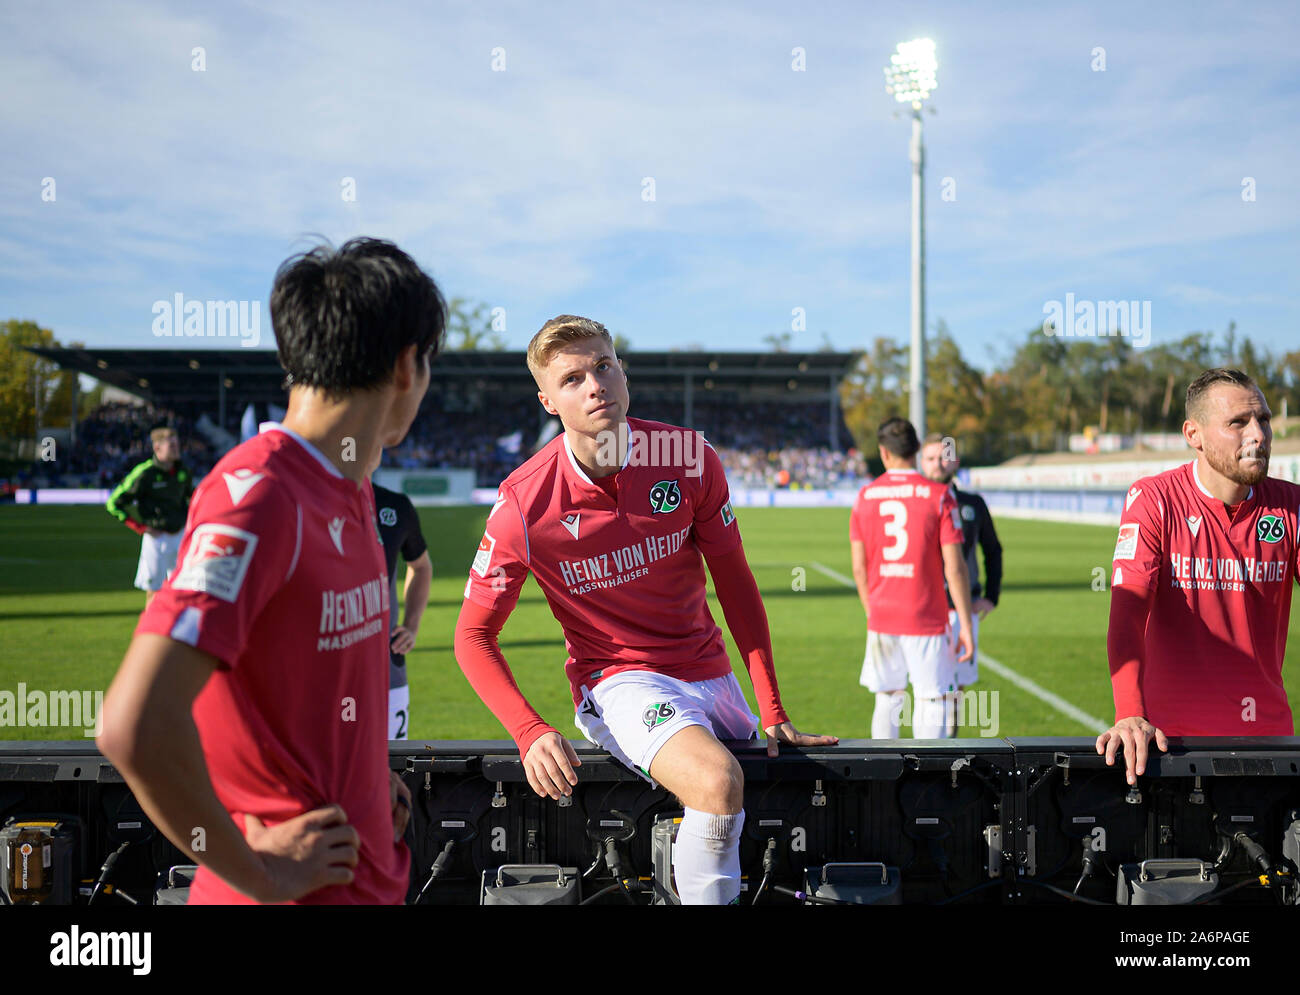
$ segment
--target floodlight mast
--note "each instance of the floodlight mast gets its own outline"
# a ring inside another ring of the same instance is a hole
[[[923,187],[924,153],[921,110],[924,102],[937,86],[935,49],[933,40],[923,38],[899,44],[889,66],[885,66],[886,91],[901,103],[910,103],[912,111],[912,134],[910,146],[910,160],[912,164],[911,325],[911,351],[909,396],[909,417],[920,439],[924,440],[926,429],[925,294],[924,203]]]

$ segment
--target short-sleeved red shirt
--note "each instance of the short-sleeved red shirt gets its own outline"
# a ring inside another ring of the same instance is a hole
[[[246,812],[273,826],[322,805],[339,804],[361,837],[360,858],[352,885],[322,888],[300,899],[302,904],[401,903],[408,887],[409,853],[404,843],[394,843],[387,771],[388,624],[389,589],[371,488],[343,477],[314,447],[282,426],[267,424],[262,433],[232,450],[214,468],[195,493],[174,572],[143,614],[135,632],[163,634],[217,657],[220,664],[194,702],[193,714],[215,792],[242,833]],[[201,867],[191,891],[190,904],[240,904],[252,901]]]
[[[1170,735],[1293,735],[1293,721],[1281,675],[1293,585],[1300,570],[1300,485],[1267,477],[1230,513],[1201,485],[1193,462],[1136,482],[1127,494],[1113,561],[1112,585],[1155,591],[1146,630],[1139,686],[1147,720]],[[1119,717],[1138,714],[1135,703],[1116,700]]]
[[[868,630],[884,634],[907,635],[940,635],[948,630],[948,610],[941,545],[962,544],[962,531],[957,504],[948,486],[930,481],[914,469],[888,471],[861,489],[850,517],[850,539],[864,543],[868,570]]]
[[[629,418],[627,460],[615,476],[615,495],[590,479],[576,462],[563,433],[508,476],[501,486],[469,574],[464,597],[489,610],[512,610],[528,573],[533,573],[564,633],[569,657],[566,668],[576,706],[582,703],[580,688],[628,670],[650,670],[686,681],[708,680],[732,672],[722,634],[707,608],[703,555],[721,555],[739,548],[741,540],[720,458],[698,432],[661,423]]]

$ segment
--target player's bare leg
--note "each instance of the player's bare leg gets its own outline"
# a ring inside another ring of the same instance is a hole
[[[906,688],[887,691],[877,692],[875,696],[875,706],[872,718],[872,739],[898,739],[901,722],[901,716],[906,704]]]
[[[658,751],[651,764],[650,777],[676,795],[686,809],[674,847],[673,866],[677,889],[683,904],[731,904],[738,899],[740,887],[739,842],[744,823],[743,800],[743,773],[735,757],[704,726],[688,725],[670,738]]]

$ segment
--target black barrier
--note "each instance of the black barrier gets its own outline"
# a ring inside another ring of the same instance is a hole
[[[1300,738],[1175,740],[1168,755],[1155,754],[1134,789],[1126,784],[1121,763],[1108,769],[1089,739],[846,741],[832,748],[784,749],[775,759],[753,744],[731,744],[744,772],[746,824],[740,852],[746,903],[781,904],[1296,904],[1300,833]],[[412,791],[410,905],[537,904],[533,893],[570,903],[672,904],[671,849],[679,806],[674,798],[588,744],[574,744],[583,763],[573,795],[558,802],[533,795],[513,743],[469,741],[390,743],[390,764]],[[53,856],[41,900],[101,905],[184,901],[185,866],[195,862],[155,831],[115,769],[85,743],[0,743],[0,853],[5,869],[5,894],[23,902],[36,895],[31,878],[25,893],[11,870],[23,840],[46,841]]]

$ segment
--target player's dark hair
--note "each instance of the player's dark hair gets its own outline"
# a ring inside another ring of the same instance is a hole
[[[1213,368],[1205,371],[1188,386],[1185,399],[1185,418],[1199,421],[1202,410],[1202,400],[1210,388],[1221,383],[1227,383],[1260,391],[1260,389],[1253,379],[1240,370],[1223,368]]]
[[[414,343],[417,362],[434,359],[440,347],[447,320],[447,305],[438,287],[413,259],[391,242],[370,238],[354,238],[335,250],[327,243],[287,259],[277,270],[271,295],[270,310],[280,360],[290,383],[317,388],[335,396],[358,390],[378,387],[389,382],[401,351]]]
[[[877,439],[880,446],[900,458],[909,459],[915,456],[921,447],[914,426],[907,420],[895,415],[882,423],[877,430]]]

